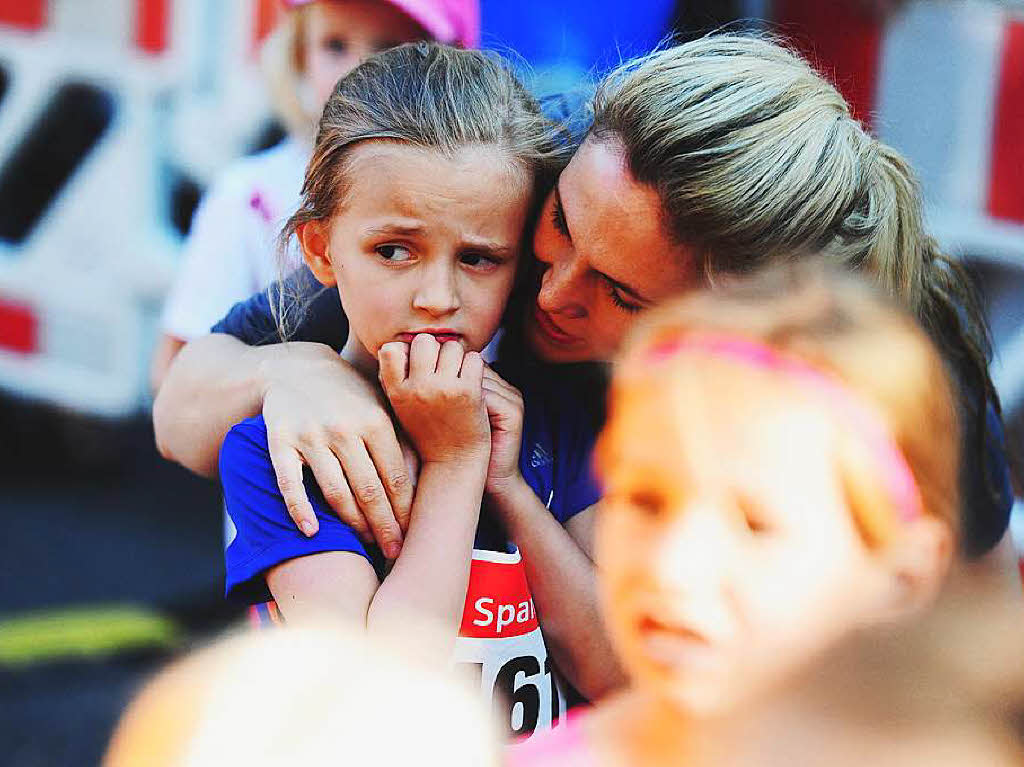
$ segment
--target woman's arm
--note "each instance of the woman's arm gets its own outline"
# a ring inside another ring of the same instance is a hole
[[[486,501],[502,520],[510,537],[520,550],[546,641],[559,668],[587,699],[596,700],[623,686],[627,680],[607,635],[598,603],[595,568],[589,552],[589,531],[596,507],[591,507],[573,517],[566,525],[583,540],[578,542],[543,505],[521,476],[497,493],[489,492]]]
[[[502,521],[509,536],[519,548],[546,641],[559,668],[582,694],[595,700],[624,684],[625,677],[605,632],[597,600],[595,571],[592,559],[592,529],[595,510],[592,506],[573,516],[564,527],[542,503],[520,473],[519,458],[523,416],[523,401],[518,391],[492,371],[486,370],[484,386],[491,427],[491,453],[485,501]]]
[[[188,343],[176,358],[154,404],[154,428],[160,454],[206,476],[214,476],[222,438],[233,424],[262,411],[267,424],[271,455],[281,491],[293,520],[308,536],[316,532],[318,524],[303,487],[302,472],[306,464],[313,470],[324,496],[339,517],[365,539],[374,539],[389,558],[398,556],[411,502],[411,482],[392,422],[377,391],[324,344],[297,342],[251,347],[226,334],[215,333]]]

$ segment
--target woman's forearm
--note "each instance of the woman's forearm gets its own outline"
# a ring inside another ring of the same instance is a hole
[[[595,568],[589,556],[538,499],[526,482],[519,479],[506,493],[488,496],[486,500],[504,521],[508,534],[520,551],[546,642],[560,669],[583,695],[594,700],[624,685],[626,679],[607,635],[598,604]]]
[[[457,464],[425,463],[420,471],[408,530],[400,556],[376,593],[367,616],[368,630],[391,636],[408,637],[416,646],[415,651],[439,661],[448,662],[459,629],[468,583],[472,553],[486,473],[486,457]],[[410,625],[410,619],[425,627],[426,631],[417,631]]]
[[[274,353],[274,347],[250,347],[230,335],[210,334],[186,344],[176,356],[161,385],[153,406],[153,418],[156,443],[161,454],[204,476],[216,477],[218,453],[225,434],[236,423],[260,412],[262,405],[261,361]]]

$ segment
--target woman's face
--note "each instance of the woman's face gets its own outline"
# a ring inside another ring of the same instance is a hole
[[[544,206],[532,241],[541,272],[538,299],[529,305],[525,326],[532,348],[542,358],[551,362],[576,362],[611,359],[638,312],[667,297],[697,286],[699,278],[699,260],[694,249],[672,242],[664,223],[657,191],[636,181],[629,172],[620,145],[614,141],[589,139],[584,143],[562,174]]]

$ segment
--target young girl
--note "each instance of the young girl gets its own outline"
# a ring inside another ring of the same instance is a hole
[[[516,764],[679,764],[690,750],[729,740],[730,726],[779,682],[856,628],[901,617],[931,601],[943,579],[955,548],[957,508],[957,422],[942,361],[914,322],[851,278],[804,268],[772,273],[675,302],[655,311],[627,344],[612,385],[610,418],[598,445],[598,468],[606,491],[597,532],[597,560],[603,604],[614,643],[633,682],[632,689],[574,721],[557,736],[526,745]]]
[[[236,425],[224,441],[219,465],[227,507],[238,532],[226,551],[228,593],[258,604],[263,617],[296,620],[324,613],[349,619],[372,633],[398,634],[411,652],[443,655],[454,660],[475,674],[484,694],[512,698],[507,727],[518,735],[549,726],[562,706],[519,555],[480,512],[483,496],[519,473],[520,435],[549,458],[536,463],[526,451],[522,474],[560,522],[596,502],[598,489],[587,479],[587,453],[572,447],[589,443],[575,434],[586,426],[548,418],[522,403],[518,392],[485,367],[480,354],[498,327],[514,282],[532,209],[561,161],[553,128],[509,71],[492,56],[419,42],[373,56],[340,81],[326,105],[303,191],[303,204],[284,229],[283,239],[295,234],[312,273],[323,285],[337,288],[351,330],[341,355],[372,382],[378,377],[396,417],[418,454],[421,468],[402,552],[373,550],[334,515],[324,498],[348,490],[305,483],[319,526],[298,533],[278,487],[262,416]]]
[[[152,375],[154,389],[158,389],[169,364],[184,343],[205,333],[235,303],[268,285],[276,277],[275,256],[277,235],[287,216],[296,209],[314,128],[326,100],[337,80],[370,54],[401,43],[428,38],[469,48],[476,45],[479,37],[479,10],[477,0],[284,0],[287,9],[278,28],[266,41],[263,56],[272,103],[289,136],[273,148],[235,162],[215,181],[194,218],[178,277],[166,301],[162,322],[164,335],[154,355]]]

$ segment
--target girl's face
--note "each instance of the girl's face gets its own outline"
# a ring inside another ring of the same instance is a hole
[[[663,224],[662,205],[655,190],[633,180],[617,143],[587,139],[568,165],[543,207],[533,238],[534,252],[542,270],[537,301],[529,305],[526,323],[531,344],[540,357],[551,362],[573,362],[611,359],[639,311],[671,295],[696,287],[699,281],[699,261],[695,250],[672,242]]]
[[[328,221],[316,221],[302,227],[299,236],[308,265],[323,284],[336,284],[350,325],[350,340],[357,341],[373,361],[382,345],[391,341],[410,341],[415,333],[428,332],[442,340],[457,340],[468,350],[481,350],[495,333],[514,282],[532,191],[532,178],[496,146],[467,146],[448,157],[438,152],[389,141],[369,141],[351,149],[345,174],[347,190],[336,214]]]
[[[304,20],[305,44],[304,49],[305,71],[319,109],[325,103],[337,81],[370,55],[401,43],[424,39],[427,35],[419,25],[391,4],[382,0],[321,0],[308,7]]]
[[[837,469],[836,429],[824,410],[782,390],[769,376],[745,373],[740,381],[734,368],[718,365],[714,379],[636,382],[618,393],[602,450],[605,497],[598,529],[598,557],[606,615],[621,657],[638,684],[693,716],[712,716],[736,706],[803,664],[880,609],[893,586],[891,577],[862,542],[847,506]]]

